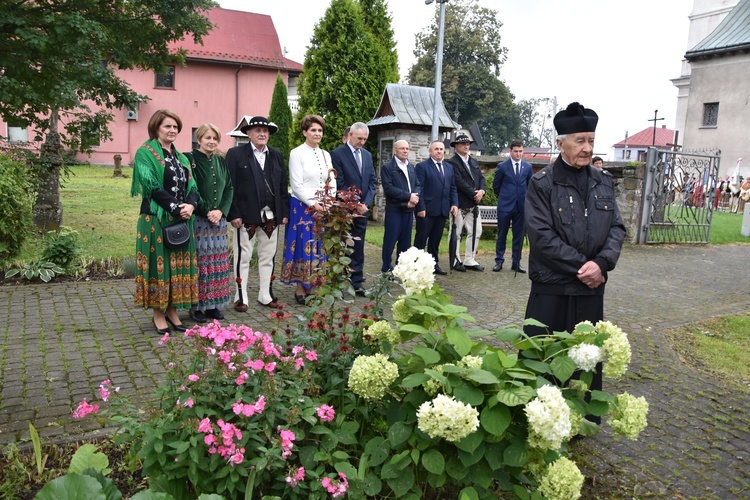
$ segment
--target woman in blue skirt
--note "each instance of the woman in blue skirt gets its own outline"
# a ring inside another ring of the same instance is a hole
[[[313,213],[324,211],[323,205],[317,201],[328,183],[328,194],[335,196],[336,190],[335,179],[331,171],[333,167],[329,153],[319,148],[325,126],[325,120],[317,115],[309,115],[302,118],[301,127],[306,142],[291,151],[289,162],[289,172],[291,191],[290,219],[286,229],[286,237],[281,282],[287,284],[296,284],[295,299],[299,304],[304,304],[307,296],[311,294],[311,279],[325,258],[322,251],[322,243],[315,233]]]

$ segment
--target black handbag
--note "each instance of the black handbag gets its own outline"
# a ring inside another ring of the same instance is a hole
[[[182,247],[188,243],[190,236],[187,222],[182,221],[163,228],[163,233],[164,245],[168,248],[173,249],[177,249]]]

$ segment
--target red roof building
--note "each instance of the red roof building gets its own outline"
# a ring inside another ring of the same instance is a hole
[[[659,128],[650,127],[643,130],[613,145],[615,161],[645,161],[647,149],[653,146],[660,148],[671,148],[674,141],[675,131],[668,128],[664,125]]]

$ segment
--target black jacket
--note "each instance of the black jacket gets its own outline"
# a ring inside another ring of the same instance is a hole
[[[473,208],[476,204],[473,199],[476,190],[482,190],[486,192],[486,181],[476,159],[469,155],[469,165],[471,169],[471,174],[467,171],[466,166],[463,160],[458,154],[454,154],[454,156],[448,161],[453,167],[458,195],[458,207],[462,209],[466,209]]]
[[[261,178],[259,167],[252,148],[252,143],[248,143],[229,149],[226,158],[226,164],[234,190],[234,197],[227,217],[228,222],[240,217],[245,225],[262,223],[261,216],[261,200],[265,192],[267,182],[274,196],[272,209],[278,225],[282,223],[282,219],[289,217],[290,204],[287,177],[283,156],[277,149],[267,147],[268,152]]]
[[[419,193],[419,187],[417,184],[417,178],[414,167],[411,163],[408,163],[407,170],[409,177],[408,184],[406,177],[398,165],[395,157],[389,161],[384,163],[381,167],[381,182],[385,196],[385,206],[386,212],[409,212],[414,210],[414,208],[409,208],[408,203],[412,193]]]
[[[615,198],[613,177],[607,172],[588,166],[587,196],[585,201],[580,194],[572,174],[566,170],[562,158],[558,157],[555,163],[542,169],[531,177],[525,201],[525,225],[530,244],[529,277],[532,281],[532,292],[568,295],[600,295],[604,293],[604,284],[592,290],[577,278],[578,269],[587,261],[592,260],[598,264],[605,277],[609,271],[614,269],[620,254],[626,231]]]

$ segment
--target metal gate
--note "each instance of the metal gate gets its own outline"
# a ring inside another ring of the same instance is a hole
[[[695,153],[649,148],[647,153],[646,176],[644,183],[642,214],[638,243],[708,243],[713,212],[716,199],[717,179],[719,170],[720,152],[699,152]]]

